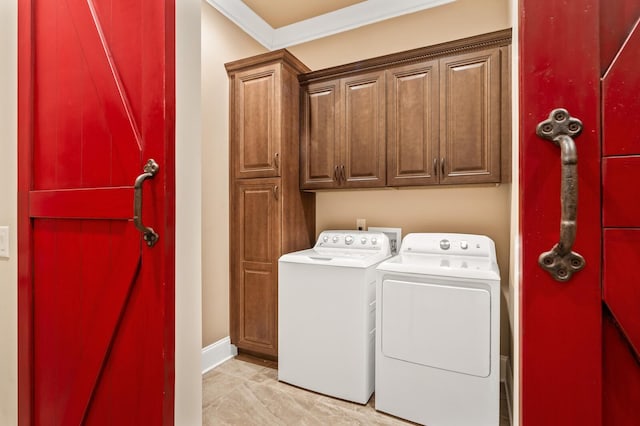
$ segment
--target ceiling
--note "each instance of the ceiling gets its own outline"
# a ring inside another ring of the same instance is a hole
[[[366,0],[281,0],[242,0],[249,8],[275,29],[291,24],[341,9]]]
[[[268,49],[273,50],[313,40],[391,18],[453,2],[456,0],[205,0],[212,6]]]

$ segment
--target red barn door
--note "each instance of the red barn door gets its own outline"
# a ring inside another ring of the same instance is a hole
[[[102,0],[27,0],[19,2],[19,423],[23,425],[154,425],[173,424],[174,347],[174,6],[172,0],[126,1]]]
[[[623,426],[640,424],[640,238],[639,178],[640,174],[640,72],[640,3],[636,0],[576,0],[571,2],[520,0],[519,75],[520,103],[520,199],[522,248],[521,319],[521,419],[523,425],[602,425]],[[560,111],[537,131],[556,143],[536,135],[538,125],[558,108],[565,108],[570,116],[582,121],[582,128]],[[539,256],[557,244],[558,256]],[[584,268],[580,269],[581,261],[570,253],[570,248],[584,257]],[[572,138],[571,143],[561,133]]]

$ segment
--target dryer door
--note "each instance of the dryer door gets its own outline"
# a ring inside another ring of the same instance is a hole
[[[386,356],[400,360],[446,370],[482,377],[488,377],[491,371],[490,360],[490,349],[491,337],[490,333],[491,301],[489,289],[465,287],[461,284],[457,285],[446,285],[385,279],[382,284],[381,319],[381,351]]]

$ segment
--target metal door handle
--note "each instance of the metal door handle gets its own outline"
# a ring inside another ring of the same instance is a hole
[[[438,160],[439,159],[435,158],[433,160],[433,170],[434,176],[437,176],[438,172],[438,166],[437,168],[438,162]]]
[[[278,185],[275,185],[273,188],[273,194],[275,199],[278,200]]]
[[[339,185],[339,167],[337,164],[334,168],[334,179]]]
[[[280,153],[276,152],[273,159],[274,168],[278,169],[279,167],[279,154]]]
[[[441,158],[441,175],[443,179],[445,176],[445,157]]]
[[[344,165],[341,165],[341,178],[343,185],[346,181],[345,165],[344,167]]]
[[[142,222],[142,186],[145,180],[153,178],[159,169],[159,165],[152,159],[149,159],[143,169],[144,173],[138,176],[135,181],[134,188],[134,210],[133,221],[136,228],[143,234],[143,238],[149,247],[152,247],[157,241],[159,237],[157,233],[152,228],[144,226]]]
[[[585,259],[579,254],[571,250],[575,241],[577,226],[577,208],[578,186],[577,163],[578,159],[576,146],[573,138],[579,135],[583,127],[581,121],[570,116],[566,109],[554,109],[548,119],[539,123],[536,130],[537,135],[554,143],[560,147],[561,153],[561,211],[560,240],[550,251],[542,253],[539,257],[539,265],[551,274],[556,280],[564,282],[569,280],[573,273],[582,269],[585,265]]]

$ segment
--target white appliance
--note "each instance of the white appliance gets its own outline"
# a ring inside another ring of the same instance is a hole
[[[400,254],[380,264],[377,269],[376,366],[375,406],[378,410],[428,426],[494,426],[499,424],[499,348],[500,278],[493,241],[485,236],[462,234],[422,234],[408,234],[402,242]]]
[[[320,393],[363,404],[369,400],[374,388],[375,302],[376,265],[390,257],[390,246],[387,236],[381,232],[351,231],[322,231],[313,249],[286,254],[279,259],[278,286],[278,380]]]

